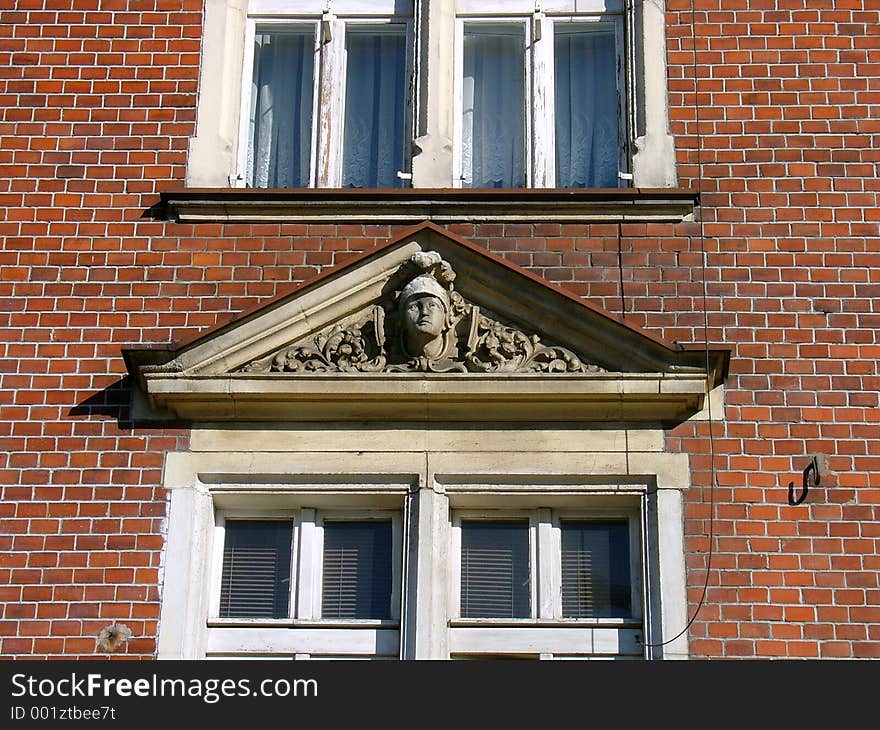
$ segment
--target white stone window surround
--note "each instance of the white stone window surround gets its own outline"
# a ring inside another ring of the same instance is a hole
[[[169,454],[166,464],[166,484],[170,493],[167,542],[163,562],[162,604],[158,658],[198,658],[214,656],[256,656],[296,657],[357,655],[414,658],[444,658],[463,654],[534,653],[545,656],[613,657],[621,650],[632,656],[633,646],[620,648],[615,628],[578,620],[571,626],[496,627],[495,633],[456,620],[449,606],[452,517],[459,510],[483,509],[502,500],[507,508],[564,510],[566,514],[595,514],[597,510],[638,504],[644,536],[644,572],[637,573],[647,587],[643,604],[646,639],[655,643],[674,637],[687,624],[681,493],[690,480],[686,456],[657,451],[659,432],[632,432],[631,441],[652,447],[646,452],[601,451],[607,446],[618,448],[622,434],[580,434],[580,441],[596,443],[600,451],[528,451],[525,445],[553,441],[562,431],[496,433],[474,448],[474,431],[442,433],[439,446],[459,444],[459,451],[417,450],[427,431],[402,429],[366,436],[353,431],[323,432],[312,429],[273,429],[209,431],[193,432],[193,451]],[[313,619],[259,620],[259,629],[216,617],[216,592],[219,585],[217,515],[286,516],[308,504],[319,510],[345,510],[352,514],[388,509],[402,515],[402,613],[400,626],[342,626]],[[686,633],[665,646],[643,652],[649,657],[686,658]],[[651,465],[649,474],[632,474],[628,464]],[[332,441],[340,446],[334,451],[309,450]],[[357,444],[361,451],[347,451],[345,445]],[[398,450],[384,450],[394,442]]]
[[[196,136],[190,140],[186,181],[187,187],[226,188],[241,184],[240,146],[247,143],[241,136],[243,104],[241,90],[248,76],[243,76],[246,55],[252,54],[252,45],[246,46],[248,19],[321,17],[327,5],[311,0],[205,0]],[[422,28],[416,35],[414,63],[417,75],[414,107],[416,156],[412,160],[413,187],[436,188],[453,187],[456,183],[453,166],[454,106],[454,45],[456,13],[514,12],[535,17],[536,3],[519,0],[414,0],[415,27]],[[666,67],[665,0],[545,0],[537,4],[543,15],[624,11],[632,29],[628,52],[634,72],[631,79],[634,138],[632,161],[633,186],[640,188],[674,187],[677,181],[673,141],[669,131]],[[331,14],[367,12],[374,15],[389,7],[398,15],[409,0],[334,0]],[[316,173],[319,186],[333,184],[333,170],[328,158],[328,166]]]

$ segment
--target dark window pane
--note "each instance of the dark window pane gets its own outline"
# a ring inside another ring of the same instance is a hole
[[[403,170],[403,164],[406,91],[406,58],[405,29],[350,29],[346,36],[347,54],[342,187],[392,188],[403,184],[396,172]]]
[[[253,187],[308,187],[310,180],[314,51],[314,30],[261,33],[256,34],[250,118],[250,133],[248,153],[248,183]]]
[[[462,521],[461,529],[461,616],[468,618],[524,618],[530,616],[529,527],[526,522],[498,522]]]
[[[289,616],[291,542],[292,526],[291,522],[275,521],[228,521],[226,525],[221,586],[220,617],[260,617],[283,618]]]
[[[563,522],[561,526],[562,542],[562,604],[563,618],[628,617],[632,615],[629,537],[628,523],[591,523]]]
[[[390,521],[366,521],[362,522],[324,522],[322,618],[359,619],[387,619],[391,617],[392,564],[392,526]]]

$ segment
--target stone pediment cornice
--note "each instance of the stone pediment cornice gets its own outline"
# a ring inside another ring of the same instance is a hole
[[[285,420],[644,421],[672,423],[699,411],[709,390],[720,382],[727,361],[724,351],[689,351],[669,345],[428,223],[335,271],[182,346],[126,351],[127,362],[153,414],[190,420]]]

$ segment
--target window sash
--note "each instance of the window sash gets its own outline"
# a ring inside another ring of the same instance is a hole
[[[629,526],[627,522],[587,521],[561,520],[560,525],[561,549],[561,606],[562,618],[628,618],[632,616],[632,578],[630,571]]]
[[[523,15],[519,9],[502,14],[500,5],[496,16],[485,15],[492,8],[487,4],[483,15],[466,15],[459,11],[456,26],[455,51],[456,62],[453,122],[454,136],[453,155],[454,185],[458,187],[475,187],[471,174],[473,164],[466,146],[468,136],[465,121],[467,86],[464,79],[465,67],[465,29],[513,27],[518,25],[525,28],[523,91],[523,104],[525,111],[523,148],[524,172],[521,183],[510,187],[540,188],[574,184],[583,187],[617,187],[626,185],[630,168],[629,153],[628,105],[626,101],[626,63],[624,49],[624,20],[621,12],[557,13]],[[617,142],[603,149],[602,174],[575,179],[563,169],[557,181],[556,42],[556,37],[588,32],[599,28],[614,36],[614,64],[612,79],[604,75],[599,98],[614,95],[607,108],[613,107],[613,119],[604,119],[600,139],[612,128]]]
[[[554,23],[553,69],[554,73],[554,132],[555,186],[564,188],[617,187],[619,183],[618,172],[626,169],[621,166],[623,116],[621,107],[622,91],[618,74],[620,63],[620,44],[614,23]],[[597,73],[587,73],[592,67]]]
[[[545,621],[595,625],[607,621],[613,625],[643,621],[644,608],[642,604],[645,556],[639,507],[633,506],[622,508],[598,507],[590,510],[537,508],[517,511],[456,509],[452,516],[451,549],[450,618],[454,625],[470,625],[470,621],[508,625],[529,625],[528,618],[539,626]],[[463,567],[464,537],[463,525],[472,521],[529,523],[529,570],[531,613],[524,618],[493,616],[478,616],[466,610],[463,599],[466,580]],[[566,525],[617,526],[620,531],[615,543],[615,553],[611,559],[617,581],[616,608],[598,604],[590,615],[568,615],[570,605],[563,606],[563,531]]]
[[[289,616],[291,588],[291,547],[293,532],[292,521],[248,520],[233,520],[225,523],[219,612],[220,617],[239,618],[284,618]]]
[[[293,509],[265,510],[223,509],[216,514],[214,535],[209,622],[225,623],[238,620],[271,622],[280,619],[351,626],[391,625],[399,620],[403,557],[403,546],[400,511],[396,509],[366,507],[362,509],[319,509],[301,507]],[[282,612],[242,615],[233,615],[222,608],[224,599],[228,601],[224,587],[224,553],[228,544],[227,533],[228,525],[235,532],[235,524],[271,524],[278,523],[286,525],[289,555],[283,580],[287,608]],[[332,527],[344,523],[370,525],[376,523],[387,526],[382,549],[383,596],[376,600],[383,606],[382,612],[361,613],[356,617],[341,615],[322,616],[322,602],[325,562],[325,525]]]
[[[465,618],[527,618],[531,616],[531,565],[529,546],[530,529],[528,521],[481,521],[463,520],[460,525],[461,535],[461,574],[460,615]]]
[[[462,30],[461,129],[461,184],[465,187],[522,188],[527,184],[526,118],[525,110],[526,65],[526,25],[522,22],[510,22],[505,24],[465,23]]]
[[[361,188],[392,188],[402,186],[402,181],[397,172],[403,172],[407,130],[407,26],[401,23],[347,23],[345,30],[345,81],[344,122],[341,144],[341,186]]]
[[[321,617],[337,619],[390,619],[392,614],[393,556],[392,522],[388,520],[356,521],[332,521],[324,520],[323,527]]]
[[[312,170],[313,166],[315,93],[315,23],[308,25],[256,28],[252,45],[250,96],[247,139],[246,181],[249,187],[308,187],[313,179]]]

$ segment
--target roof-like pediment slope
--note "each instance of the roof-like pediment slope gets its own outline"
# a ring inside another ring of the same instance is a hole
[[[177,347],[127,350],[126,360],[153,408],[184,419],[399,420],[677,420],[698,410],[708,389],[720,382],[726,353],[678,349],[428,222],[254,310]]]

